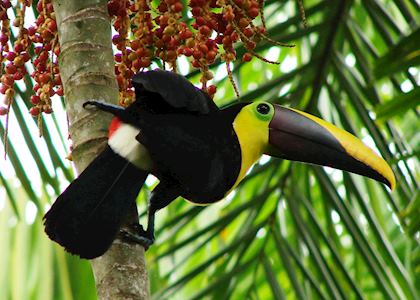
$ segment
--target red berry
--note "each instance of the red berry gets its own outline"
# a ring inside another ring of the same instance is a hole
[[[31,107],[29,111],[29,113],[33,116],[38,116],[40,112],[39,108],[37,107]]]
[[[224,46],[228,46],[232,45],[232,41],[230,37],[231,36],[227,36],[223,37],[223,38],[222,42]]]
[[[57,85],[61,85],[62,83],[61,77],[60,74],[56,74],[54,77],[54,84]]]
[[[8,91],[9,86],[2,84],[0,87],[0,93],[2,94],[6,94],[7,89]]]
[[[49,105],[44,105],[42,108],[43,112],[47,114],[51,114],[52,112],[53,111],[51,106]]]
[[[184,40],[188,40],[187,39],[192,37],[192,32],[189,30],[184,30],[186,31],[181,31],[179,35],[180,38]]]
[[[119,34],[117,34],[113,36],[112,39],[113,44],[118,44],[121,40],[122,39]]]
[[[200,62],[196,59],[195,58],[192,62],[192,66],[196,68],[200,68],[201,67]]]
[[[203,53],[205,54],[209,51],[208,47],[204,44],[200,44],[199,46],[199,50]]]
[[[207,22],[206,21],[204,18],[205,17],[200,17],[202,16],[196,18],[196,23],[200,26],[206,25]]]
[[[249,38],[253,36],[254,33],[252,29],[250,28],[246,28],[242,31],[245,36]]]
[[[191,10],[191,12],[193,16],[197,16],[201,15],[202,9],[201,7],[193,7]]]
[[[54,54],[57,56],[59,56],[61,50],[59,46],[60,45],[56,45],[54,48]]]
[[[7,19],[7,12],[5,10],[1,10],[0,13],[0,20],[2,20],[2,21]]]
[[[36,8],[39,13],[42,13],[43,9],[43,1],[38,1]]]
[[[62,87],[61,87],[57,89],[56,94],[59,96],[63,96],[64,95],[64,91]]]
[[[256,45],[256,43],[252,41],[251,41],[247,43],[246,46],[247,49],[251,50],[255,49]]]
[[[10,0],[3,0],[2,2],[2,6],[7,9],[8,8],[12,7],[11,6],[11,4]]]
[[[16,66],[12,63],[10,63],[6,65],[6,73],[9,74],[14,74],[17,70]]]
[[[10,61],[13,61],[15,59],[16,55],[16,53],[14,52],[10,52],[6,55],[6,59]]]
[[[228,11],[230,12],[226,12],[223,16],[223,19],[229,22],[233,21],[235,17],[234,13],[232,11]]]
[[[133,61],[132,64],[132,69],[135,69],[133,70],[138,71],[141,67],[141,60],[139,59],[137,59]]]
[[[252,55],[251,54],[247,52],[248,53],[246,53],[242,56],[242,60],[245,62],[249,62],[252,58]]]
[[[129,61],[133,61],[137,59],[137,56],[135,52],[132,52],[128,54],[127,58]]]
[[[44,23],[45,19],[45,18],[43,14],[39,14],[37,20],[36,19],[36,24],[37,26],[41,26]],[[40,3],[42,3],[42,1],[38,1],[38,5]]]
[[[0,116],[6,115],[8,113],[8,109],[6,107],[2,106],[0,106]]]
[[[16,81],[20,80],[24,77],[23,76],[22,72],[19,71],[13,74],[13,79]]]
[[[116,0],[112,1],[109,1],[107,6],[109,14],[112,16],[113,15],[117,15],[117,13],[119,9],[120,6],[119,1],[115,1]]]
[[[26,62],[30,60],[30,56],[28,52],[22,52],[21,55],[22,59]]]
[[[53,13],[54,9],[52,3],[47,3],[46,8],[47,12],[51,13],[52,11]]]
[[[5,44],[7,43],[9,39],[7,35],[4,34],[0,36],[0,43],[4,45]]]
[[[169,49],[166,53],[166,59],[170,61],[172,61],[176,59],[177,57],[176,51],[170,50]]]
[[[211,30],[208,26],[204,25],[205,26],[201,26],[199,30],[202,35],[209,36],[211,34]]]
[[[23,51],[24,49],[23,45],[20,43],[16,43],[14,46],[14,51],[17,53],[19,53]]]
[[[39,103],[40,101],[40,97],[37,95],[32,95],[30,99],[30,102],[35,105]]]
[[[237,32],[233,32],[230,36],[231,39],[233,43],[239,40],[239,36]]]
[[[135,51],[138,57],[142,57],[147,56],[147,52],[145,48],[139,48]]]
[[[131,41],[130,44],[131,48],[135,51],[140,48],[141,45],[139,40],[133,40],[135,41]]]
[[[35,35],[35,34],[37,30],[36,24],[35,26],[31,26],[28,28],[28,32],[29,36],[31,36]]]
[[[249,25],[249,21],[245,18],[241,18],[239,21],[239,23],[238,23],[240,28],[244,28],[248,26]]]
[[[259,14],[259,9],[256,7],[251,7],[248,11],[248,13],[249,17],[254,18],[256,18]]]
[[[150,58],[146,57],[142,57],[140,61],[141,61],[141,62],[140,66],[144,68],[149,67],[151,63],[151,62]]]
[[[13,76],[9,74],[4,74],[1,79],[2,83],[8,86],[12,86],[14,82]]]
[[[202,58],[202,52],[198,50],[194,50],[193,52],[193,56],[196,60],[200,60],[198,59]]]
[[[122,54],[120,53],[116,53],[114,56],[115,61],[119,63],[123,62],[122,61]]]
[[[207,87],[207,91],[209,95],[214,95],[216,93],[217,89],[218,88],[214,85],[211,85]]]
[[[184,48],[183,53],[185,56],[189,57],[193,55],[193,50],[190,48]]]
[[[57,29],[57,25],[55,20],[51,19],[50,18],[50,22],[49,20],[47,27],[48,25],[48,29],[52,32],[55,32]]]
[[[48,83],[51,79],[51,76],[49,74],[45,73],[44,73],[40,75],[39,78],[39,82],[44,84]]]
[[[52,47],[52,43],[46,43],[48,44],[44,44],[43,49],[46,51],[50,51]]]
[[[217,52],[212,50],[212,51],[207,52],[207,55],[206,56],[209,61],[214,61],[215,58],[217,54]]]
[[[183,6],[181,2],[178,2],[174,3],[171,7],[172,10],[176,13],[178,13],[182,11],[183,10]]]
[[[41,51],[43,52],[39,53],[38,58],[40,61],[41,62],[46,62],[48,58],[48,52],[46,51]]]

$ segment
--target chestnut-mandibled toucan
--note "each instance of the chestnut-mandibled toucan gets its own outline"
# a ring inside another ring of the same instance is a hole
[[[57,199],[45,216],[45,230],[49,237],[61,245],[68,251],[83,258],[92,258],[102,255],[109,247],[116,236],[129,209],[134,203],[148,174],[154,174],[160,181],[153,191],[149,201],[147,231],[137,224],[137,232],[128,237],[148,247],[154,242],[154,220],[156,211],[166,206],[179,196],[199,205],[209,204],[221,200],[238,185],[252,165],[264,154],[286,159],[333,167],[366,176],[385,183],[392,189],[395,185],[395,178],[389,165],[354,136],[316,117],[300,111],[265,102],[238,103],[220,110],[206,93],[195,87],[183,77],[174,73],[156,70],[136,74],[132,80],[136,96],[135,101],[126,108],[94,101],[85,102],[84,107],[93,106],[114,115],[109,131],[108,146],[69,186]]]

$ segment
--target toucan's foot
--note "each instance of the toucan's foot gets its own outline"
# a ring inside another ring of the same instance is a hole
[[[145,251],[147,251],[150,246],[154,243],[154,240],[144,236],[137,235],[127,231],[122,231],[123,238],[129,242],[136,243],[144,247]]]
[[[136,243],[142,245],[145,249],[146,251],[154,242],[154,236],[148,232],[144,230],[142,226],[141,225],[137,223],[138,224],[133,224],[131,225],[129,230],[125,229],[122,229],[121,232],[122,238],[127,241],[132,243]]]

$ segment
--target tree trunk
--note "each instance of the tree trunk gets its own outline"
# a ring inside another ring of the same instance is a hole
[[[65,93],[66,107],[70,126],[69,130],[73,143],[72,157],[78,171],[82,171],[103,148],[107,140],[107,129],[111,116],[99,111],[94,112],[83,109],[82,104],[88,100],[95,100],[113,103],[118,102],[118,88],[114,74],[114,64],[111,43],[111,27],[105,0],[54,0],[54,6],[59,32],[59,40],[61,47],[59,62],[60,71]],[[115,300],[122,299],[149,299],[149,283],[145,263],[143,247],[126,243],[117,238],[110,249],[102,256],[91,261],[96,283],[98,298]],[[138,220],[137,210],[135,206],[129,215],[130,220]]]

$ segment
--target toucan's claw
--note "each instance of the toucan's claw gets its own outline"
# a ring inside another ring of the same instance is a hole
[[[145,251],[147,251],[150,246],[154,243],[154,240],[147,237],[131,233],[131,232],[124,230],[121,231],[121,232],[123,239],[124,239],[129,242],[139,244],[144,247]]]
[[[146,230],[144,230],[143,226],[141,224],[137,223],[132,223],[129,227],[132,231],[133,232],[137,234],[138,235],[143,236],[147,236],[147,234],[148,234]]]
[[[151,234],[143,229],[142,225],[138,224],[132,224],[129,229],[122,229],[120,232],[122,238],[127,241],[132,243],[136,243],[142,245],[146,251],[147,251],[150,246],[154,243],[154,238],[153,234]]]

